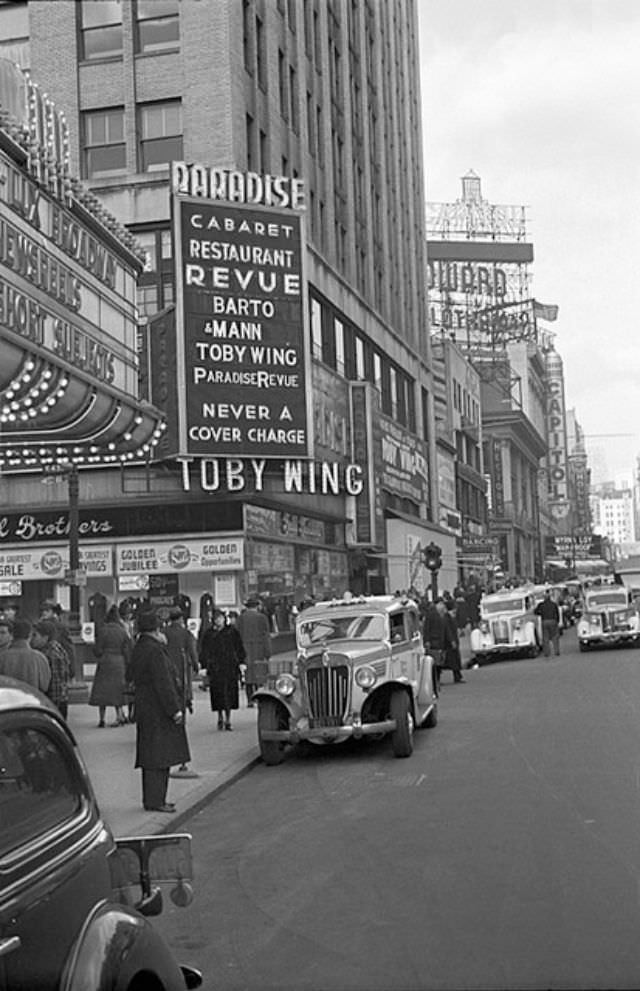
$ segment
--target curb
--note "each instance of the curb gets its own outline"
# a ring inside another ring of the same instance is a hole
[[[262,760],[258,755],[246,762],[241,759],[237,762],[242,765],[236,769],[231,769],[226,777],[200,797],[195,799],[193,803],[173,816],[158,829],[154,829],[153,833],[158,835],[175,832],[183,822],[200,812],[225,790],[250,772]]]

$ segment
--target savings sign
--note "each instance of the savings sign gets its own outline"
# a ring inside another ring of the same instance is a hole
[[[178,377],[180,448],[183,454],[206,457],[223,456],[297,457],[310,455],[308,373],[305,339],[302,218],[296,212],[195,198],[174,197],[174,215],[177,262]]]

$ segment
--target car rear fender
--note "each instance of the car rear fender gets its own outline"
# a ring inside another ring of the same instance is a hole
[[[126,991],[137,978],[140,986],[154,987],[154,980],[165,991],[184,991],[186,986],[183,974],[166,945],[146,919],[133,910],[104,901],[96,906],[87,919],[67,959],[60,985],[60,991]]]

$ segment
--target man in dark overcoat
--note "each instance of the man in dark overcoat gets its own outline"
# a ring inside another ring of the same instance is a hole
[[[138,619],[139,635],[132,651],[130,670],[135,687],[136,709],[136,748],[135,767],[140,767],[142,772],[143,807],[148,811],[173,812],[176,805],[167,802],[167,791],[171,766],[186,764],[191,760],[185,727],[184,715],[164,637],[159,632],[159,622],[156,612],[142,612]]]
[[[271,638],[269,622],[265,614],[259,610],[260,602],[256,599],[248,599],[245,609],[238,618],[236,625],[241,637],[246,653],[246,662],[247,668],[245,676],[246,694],[249,707],[253,706],[252,696],[257,687],[265,684],[268,673],[268,661],[271,655]]]
[[[181,708],[185,712],[193,713],[193,677],[199,673],[198,653],[196,640],[186,625],[183,612],[181,606],[175,606],[170,609],[168,617],[169,621],[164,632],[181,703]],[[171,776],[180,777],[198,777],[196,772],[188,768],[186,764],[182,764]]]

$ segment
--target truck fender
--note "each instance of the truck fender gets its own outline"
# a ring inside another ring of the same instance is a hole
[[[273,698],[288,714],[291,719],[296,719],[304,715],[304,711],[296,697],[298,695],[299,689],[291,696],[286,698],[282,696],[275,690],[260,686],[252,696],[252,700],[257,703],[266,698]]]
[[[185,991],[185,979],[169,950],[149,922],[135,911],[103,900],[97,904],[85,921],[81,931],[68,956],[60,985],[61,991],[126,991],[137,975],[154,975],[165,991]]]

